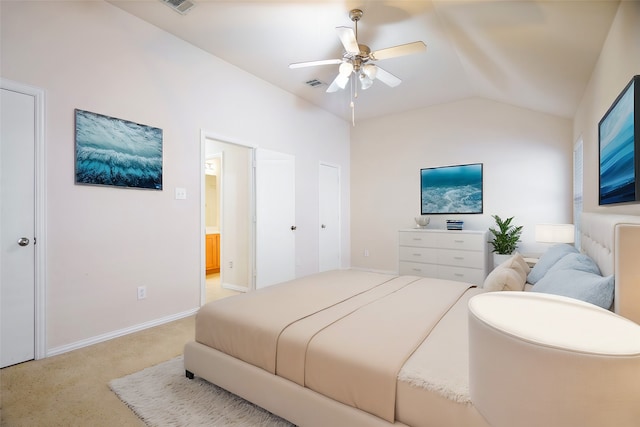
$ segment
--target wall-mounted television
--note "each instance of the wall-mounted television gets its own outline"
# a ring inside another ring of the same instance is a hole
[[[640,201],[640,136],[640,75],[635,75],[616,99],[599,123],[599,205],[635,202]]]
[[[421,215],[442,214],[483,214],[483,163],[471,164],[425,168],[420,170],[421,211]]]

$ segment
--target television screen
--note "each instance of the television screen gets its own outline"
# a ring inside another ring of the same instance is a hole
[[[639,165],[637,155],[639,140],[640,114],[639,110],[640,96],[640,76],[635,76],[616,99],[610,108],[599,123],[599,204],[603,205],[638,201],[640,196],[638,174]]]
[[[421,169],[421,215],[436,214],[481,214],[483,210],[483,163],[427,168]]]

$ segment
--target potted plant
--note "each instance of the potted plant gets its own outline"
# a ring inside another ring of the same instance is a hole
[[[489,228],[489,230],[493,236],[493,238],[489,243],[493,246],[494,260],[495,265],[499,264],[515,252],[521,235],[523,226],[518,226],[512,225],[513,217],[503,220],[497,215],[492,215],[498,228]]]

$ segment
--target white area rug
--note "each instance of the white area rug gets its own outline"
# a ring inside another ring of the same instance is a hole
[[[110,382],[109,386],[146,424],[152,427],[185,426],[193,427],[202,426],[273,426],[292,427],[290,423],[257,406],[250,403],[198,377],[188,380],[185,375],[182,356]]]

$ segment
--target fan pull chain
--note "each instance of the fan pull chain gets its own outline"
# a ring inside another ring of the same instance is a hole
[[[357,83],[355,80],[355,73],[353,73],[350,77],[350,87],[351,85],[350,91],[351,99],[350,104],[352,119],[352,126],[355,127],[355,107],[354,98],[357,98]]]

